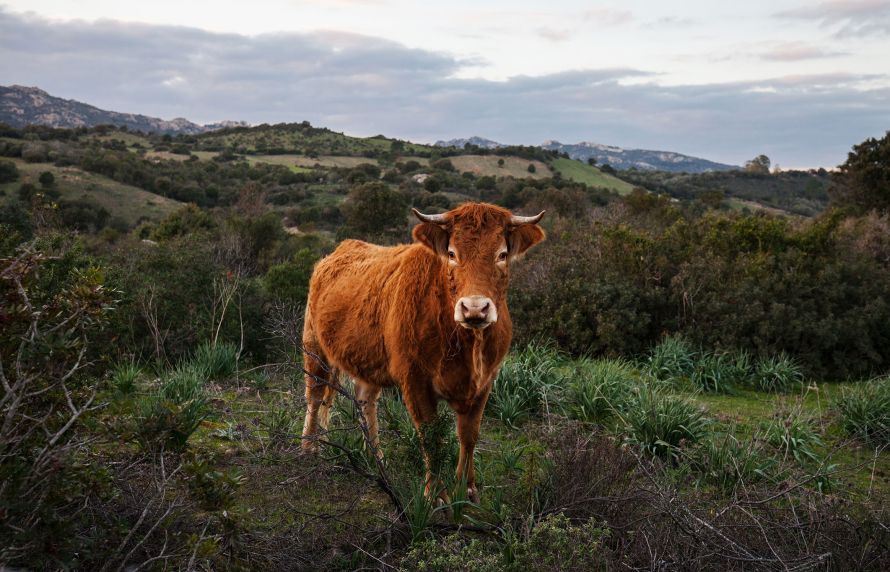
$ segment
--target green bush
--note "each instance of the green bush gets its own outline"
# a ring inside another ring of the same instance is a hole
[[[777,356],[761,358],[757,363],[753,378],[756,385],[760,390],[775,393],[786,392],[796,389],[803,383],[804,377],[802,369],[796,360],[783,353]]]
[[[549,572],[555,570],[570,572],[582,572],[607,569],[609,562],[603,542],[609,535],[609,531],[599,526],[592,520],[579,524],[574,524],[562,513],[545,516],[524,536],[514,533],[501,543],[476,539],[467,540],[456,534],[442,540],[430,539],[415,544],[400,563],[399,570],[408,571],[441,572],[464,571],[498,572],[508,570],[527,572]]]
[[[702,354],[695,364],[690,380],[695,388],[707,393],[729,393],[734,386],[745,384],[751,375],[750,362],[747,353],[732,354],[726,353],[707,352]]]
[[[538,343],[533,343],[518,352],[511,354],[504,362],[495,381],[486,411],[498,418],[508,426],[515,428],[528,418],[554,411],[556,404],[553,397],[559,389],[563,379],[557,368],[561,360],[559,353],[549,346]]]
[[[836,403],[836,407],[839,412],[844,430],[849,434],[862,440],[867,443],[876,447],[890,445],[890,377],[883,377],[871,381],[858,384],[853,388],[845,388],[841,396]]]
[[[220,380],[226,378],[234,373],[237,368],[239,357],[239,352],[237,347],[233,344],[223,342],[219,342],[215,344],[208,342],[203,342],[196,350],[191,362],[195,368],[205,373],[208,378],[214,380]]]
[[[567,385],[564,408],[570,417],[587,422],[597,422],[605,420],[617,412],[625,410],[630,399],[634,388],[638,382],[635,369],[632,363],[623,359],[606,359],[596,360],[582,359],[578,363],[574,374]]]
[[[180,452],[186,448],[188,440],[210,413],[210,408],[204,390],[206,379],[206,371],[189,363],[178,367],[165,375],[160,386],[157,390],[141,399],[137,406],[134,418],[134,433],[137,441],[146,452],[157,453],[164,451]]]
[[[779,449],[784,459],[792,457],[800,464],[818,461],[818,456],[814,448],[822,447],[822,441],[814,426],[813,420],[797,412],[792,412],[785,418],[774,419],[766,425],[766,437],[771,445]]]
[[[695,371],[696,361],[698,353],[686,339],[679,335],[672,335],[665,338],[651,350],[648,360],[648,370],[655,379],[662,381],[692,376]]]
[[[117,363],[111,371],[111,384],[115,391],[123,395],[128,395],[134,392],[137,388],[137,381],[142,372],[141,367],[133,360]]]
[[[741,487],[763,481],[778,481],[781,477],[776,459],[763,451],[761,436],[756,435],[742,443],[732,434],[728,432],[705,439],[688,454],[689,464],[700,482],[710,484],[730,493]]]
[[[646,387],[638,391],[624,414],[628,441],[650,454],[666,458],[676,458],[680,449],[687,445],[695,444],[704,435],[707,423],[702,410],[692,403],[684,399],[666,394],[652,387]]]

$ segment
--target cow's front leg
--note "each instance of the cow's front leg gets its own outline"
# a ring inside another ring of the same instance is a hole
[[[441,480],[435,472],[442,467],[435,467],[431,455],[441,458],[441,436],[437,430],[431,431],[431,424],[437,419],[437,400],[431,389],[421,384],[415,384],[410,391],[403,390],[403,399],[418,432],[425,466],[425,495],[429,500],[437,499],[446,504],[451,502]]]
[[[488,397],[488,393],[478,398],[478,399],[466,409],[461,408],[457,409],[457,431],[460,447],[456,473],[456,482],[460,483],[465,477],[468,497],[473,503],[479,503],[479,495],[476,480],[474,460],[474,450],[479,437],[481,420]]]

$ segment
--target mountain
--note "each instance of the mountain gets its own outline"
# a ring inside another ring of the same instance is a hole
[[[461,138],[444,141],[442,140],[438,141],[433,145],[441,147],[455,147],[462,148],[467,144],[474,145],[481,148],[492,149],[505,146],[505,145],[492,140],[476,136],[468,138]]]
[[[53,96],[38,88],[14,85],[8,87],[0,85],[0,122],[16,127],[38,124],[59,128],[91,127],[98,125],[109,125],[124,126],[132,130],[176,134],[198,134],[227,127],[248,126],[246,122],[227,121],[206,125],[200,125],[182,118],[167,120],[142,115],[108,111],[74,100],[67,100]]]
[[[592,157],[596,159],[598,165],[607,164],[614,168],[623,170],[634,168],[640,170],[697,173],[734,170],[740,167],[715,162],[674,152],[637,149],[628,149],[589,142],[583,142],[575,144],[564,144],[553,140],[542,143],[541,148],[567,153],[572,159],[586,161]]]

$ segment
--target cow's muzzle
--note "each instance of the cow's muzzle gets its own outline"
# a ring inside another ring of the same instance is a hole
[[[465,328],[476,329],[482,329],[497,321],[497,310],[493,301],[489,297],[475,295],[460,298],[455,305],[454,316],[455,321]]]

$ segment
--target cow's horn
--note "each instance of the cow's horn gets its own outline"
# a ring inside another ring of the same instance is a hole
[[[444,214],[434,214],[430,215],[422,213],[416,209],[412,208],[412,211],[417,218],[422,222],[438,224],[443,224],[447,222],[446,218]]]
[[[538,214],[533,216],[526,216],[512,215],[511,221],[511,225],[516,226],[526,224],[534,224],[540,221],[546,211],[542,211]]]

